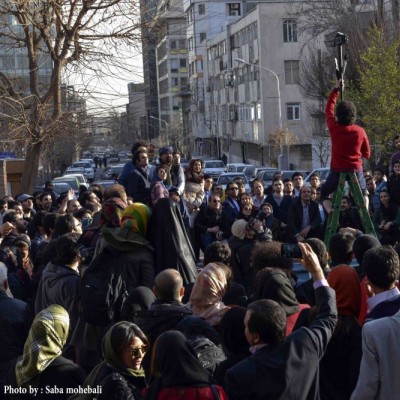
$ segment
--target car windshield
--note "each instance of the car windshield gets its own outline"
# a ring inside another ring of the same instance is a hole
[[[224,165],[222,161],[206,161],[204,165],[204,168],[224,168]]]
[[[276,172],[276,170],[271,170],[273,171],[264,171],[263,174],[263,181],[271,181],[273,178]]]
[[[75,178],[71,179],[65,178],[66,179],[61,179],[54,182],[62,182],[66,183],[71,186],[74,190],[79,190],[79,186]]]
[[[80,162],[78,163],[74,163],[73,166],[76,167],[87,168],[91,168],[91,164],[89,163],[84,163]]]

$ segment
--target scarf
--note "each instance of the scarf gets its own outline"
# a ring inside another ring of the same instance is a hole
[[[100,221],[100,226],[106,225],[110,227],[119,227],[121,224],[121,217],[122,211],[126,208],[126,204],[119,198],[114,197],[107,200],[103,203],[101,212]]]
[[[218,325],[225,312],[231,309],[223,303],[222,299],[226,292],[227,286],[227,282],[225,274],[221,267],[216,264],[210,263],[200,272],[193,287],[190,297],[189,303],[194,315],[203,318],[212,326]]]
[[[123,210],[121,217],[121,228],[127,229],[144,237],[146,237],[150,215],[150,209],[145,204],[139,203],[134,203]]]
[[[28,385],[37,387],[39,383],[39,376],[51,363],[56,358],[61,355],[62,351],[67,339],[69,331],[69,316],[66,310],[62,307],[58,305],[52,305],[37,314],[33,322],[26,341],[24,347],[23,355],[18,360],[15,368],[16,380],[19,387],[28,387]]]

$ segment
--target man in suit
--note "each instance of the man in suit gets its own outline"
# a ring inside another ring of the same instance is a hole
[[[307,185],[303,185],[301,189],[299,198],[293,201],[289,208],[287,216],[287,221],[288,225],[286,231],[287,241],[294,243],[303,242],[306,238],[315,237],[319,237],[319,232],[318,228],[321,224],[321,220],[318,203],[312,200],[311,199],[311,188]]]
[[[275,399],[298,400],[319,398],[319,381],[318,376],[319,362],[323,355],[334,330],[337,319],[337,315],[334,290],[330,289],[316,255],[307,243],[299,243],[302,252],[305,267],[313,277],[317,304],[319,308],[315,319],[309,328],[303,327],[285,338],[286,330],[286,315],[283,309],[275,302],[271,300],[260,300],[250,304],[247,310],[244,322],[245,326],[245,333],[252,355],[229,370],[226,375],[226,388],[230,400],[254,400]]]
[[[226,200],[223,202],[222,207],[226,214],[229,228],[230,229],[234,221],[240,217],[240,207],[237,199],[239,192],[239,187],[235,182],[231,182],[227,184],[225,192],[225,196]]]
[[[363,269],[367,279],[367,307],[368,313],[365,322],[379,318],[391,316],[400,310],[400,292],[397,286],[399,275],[399,259],[395,250],[390,246],[383,246],[368,250],[363,259]]]
[[[396,398],[400,392],[400,382],[399,378],[400,374],[400,342],[398,338],[400,327],[400,312],[397,312],[395,315],[374,320],[366,323],[362,330],[362,348],[363,354],[360,369],[359,379],[356,387],[351,397],[351,400],[371,399],[382,400]],[[397,256],[397,263],[399,262]]]

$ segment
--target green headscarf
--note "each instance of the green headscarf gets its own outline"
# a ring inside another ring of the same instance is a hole
[[[133,204],[125,208],[122,213],[121,220],[121,228],[127,229],[144,237],[146,237],[150,215],[151,213],[149,208],[145,204],[139,203],[133,203]]]
[[[27,384],[37,387],[39,380],[39,376],[49,365],[54,359],[61,355],[62,351],[67,339],[69,331],[69,316],[66,310],[62,307],[58,305],[52,305],[37,314],[33,322],[25,344],[23,354],[19,359],[16,365],[15,369],[17,385],[20,387],[27,387]]]
[[[121,324],[127,322],[123,321],[115,324],[108,330],[104,337],[102,341],[102,353],[104,361],[98,364],[92,371],[83,383],[82,387],[94,387],[95,383],[99,385],[99,382],[96,382],[98,373],[105,364],[107,364],[118,372],[123,374],[127,374],[133,376],[133,377],[144,378],[145,374],[143,369],[135,370],[127,367],[120,359],[118,355],[112,345],[111,341],[111,337],[113,329],[117,326]],[[93,395],[82,394],[78,394],[70,397],[70,399],[78,400],[82,400],[91,399]]]

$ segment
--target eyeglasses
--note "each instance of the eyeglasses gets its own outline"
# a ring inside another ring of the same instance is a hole
[[[253,209],[249,207],[244,207],[243,210],[247,211],[251,211]]]
[[[136,358],[139,357],[140,354],[143,355],[148,351],[148,346],[143,346],[141,347],[136,347],[132,349],[130,349],[130,354],[131,352],[132,357]]]

